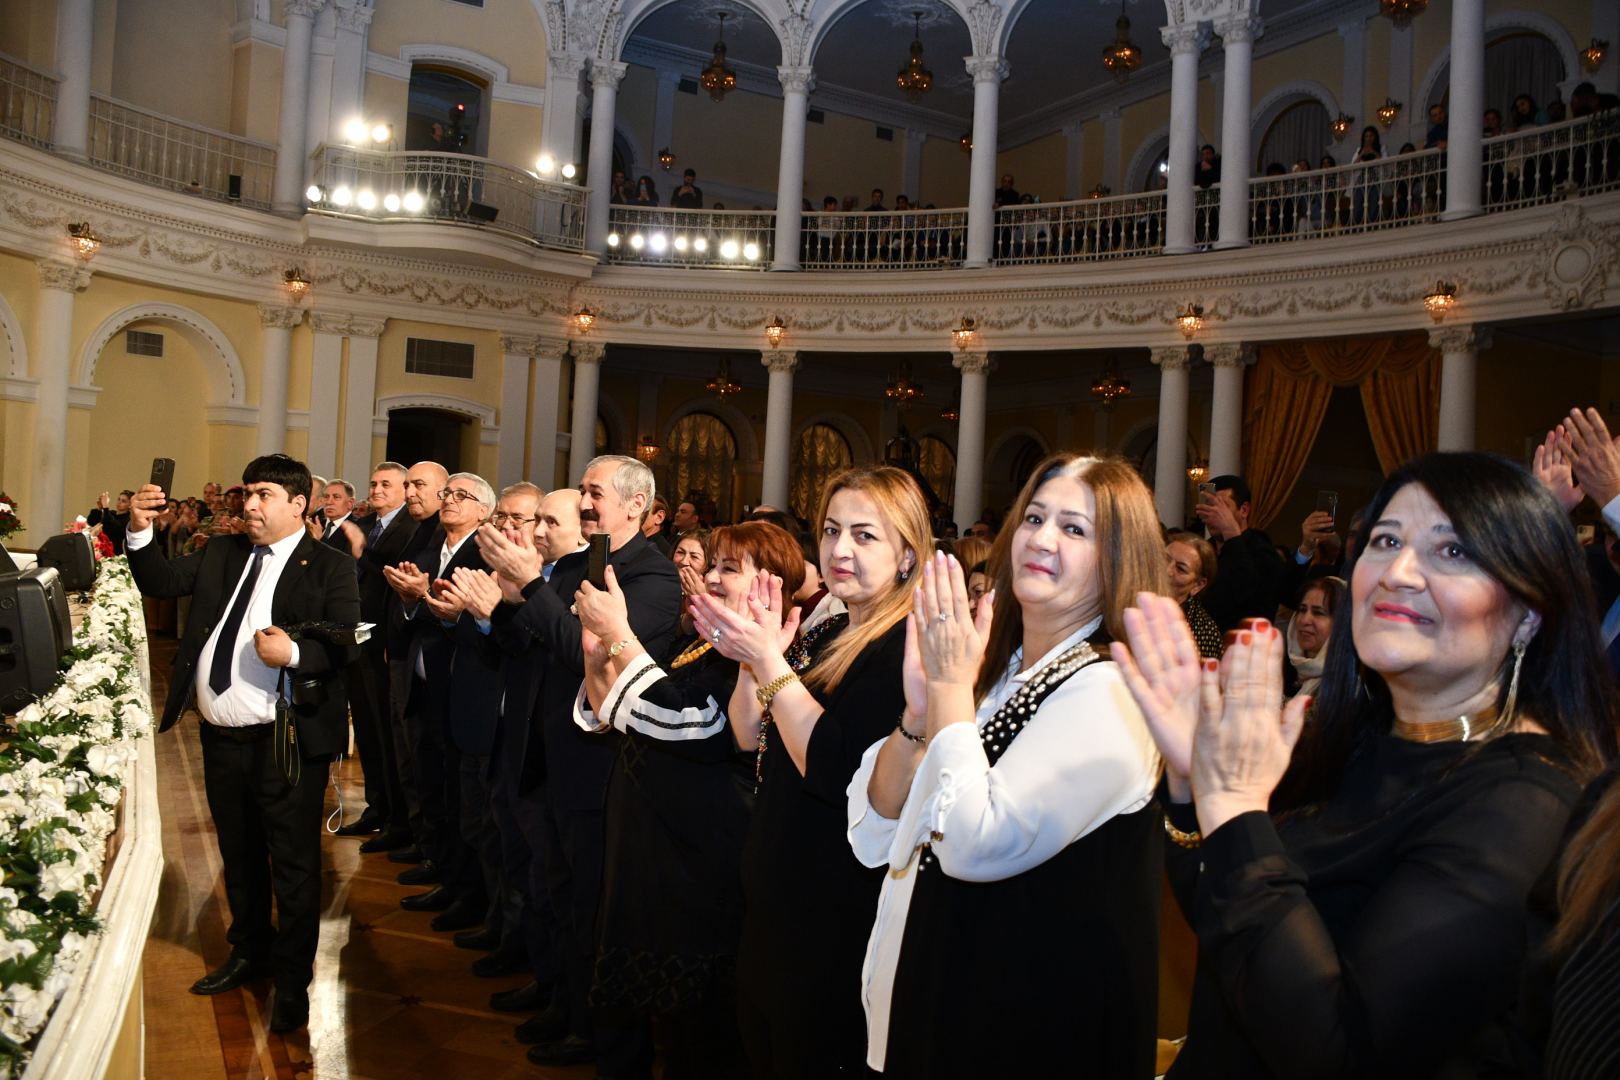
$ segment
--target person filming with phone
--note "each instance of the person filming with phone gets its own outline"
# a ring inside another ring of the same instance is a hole
[[[1282,598],[1285,567],[1266,533],[1249,525],[1253,498],[1245,481],[1237,475],[1221,475],[1200,486],[1195,513],[1208,530],[1210,541],[1218,551],[1218,574],[1199,598],[1222,631],[1230,630],[1246,617],[1274,618]]]

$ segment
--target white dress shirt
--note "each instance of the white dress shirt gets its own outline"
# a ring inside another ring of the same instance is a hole
[[[469,531],[452,545],[447,535],[445,541],[441,546],[441,550],[437,573],[430,576],[430,585],[433,578],[444,578],[446,570],[456,553],[472,536],[473,532]],[[425,665],[422,651],[419,646],[412,646],[415,650],[414,670],[415,676],[426,681]],[[404,610],[407,618],[414,619],[427,608],[419,599]]]
[[[329,537],[340,528],[343,523],[350,520],[353,515],[350,513],[346,513],[338,519],[327,519],[325,528],[323,534],[323,539]]]
[[[922,846],[930,843],[940,871],[962,881],[1001,881],[1033,869],[1116,816],[1141,809],[1153,796],[1160,759],[1144,720],[1115,664],[1098,661],[1083,667],[1052,691],[992,768],[979,734],[1006,700],[1045,667],[1096,631],[1100,618],[1065,638],[1027,671],[1019,672],[1023,650],[1013,652],[1007,672],[978,708],[974,724],[952,723],[932,739],[917,769],[898,821],[881,817],[868,802],[868,788],[883,739],[868,749],[848,788],[848,835],[857,860],[869,867],[887,867],[862,972],[862,995],[868,1026],[868,1066],[881,1072],[884,1065],[893,983]]]
[[[195,684],[195,705],[206,721],[220,727],[243,727],[274,722],[277,683],[281,670],[262,663],[254,646],[254,632],[273,625],[272,604],[277,583],[304,534],[302,528],[271,544],[263,556],[247,609],[232,644],[234,655],[230,685],[224,693],[216,696],[209,685],[214,655],[219,643],[219,633],[253,562],[251,555],[220,611],[219,622],[203,646],[196,665]],[[150,527],[143,532],[126,534],[126,550],[138,550],[152,541],[153,531]],[[298,643],[292,643],[292,658],[288,668],[296,668],[299,656]]]

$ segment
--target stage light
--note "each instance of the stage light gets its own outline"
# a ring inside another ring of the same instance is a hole
[[[368,211],[375,209],[377,202],[376,193],[369,189],[361,189],[356,196],[355,200],[356,204],[360,209]]]
[[[350,189],[346,186],[340,186],[332,192],[331,199],[332,203],[339,207],[346,207],[350,205],[353,200],[353,195]]]
[[[421,212],[426,204],[424,198],[417,190],[407,191],[402,200],[402,206],[405,211],[413,214]]]
[[[391,214],[400,212],[402,204],[400,196],[391,192],[384,196],[383,205],[386,211]]]

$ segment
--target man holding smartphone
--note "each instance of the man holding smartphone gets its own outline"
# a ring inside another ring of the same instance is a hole
[[[1195,512],[1209,530],[1210,540],[1218,549],[1218,571],[1215,579],[1199,598],[1222,631],[1233,629],[1243,617],[1274,618],[1283,596],[1285,566],[1265,532],[1249,527],[1252,497],[1246,482],[1237,475],[1221,475],[1211,480],[1207,491],[1202,484]]]

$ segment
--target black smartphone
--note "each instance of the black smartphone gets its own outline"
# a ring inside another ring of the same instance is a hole
[[[588,554],[588,570],[587,579],[594,588],[605,589],[605,573],[610,547],[611,538],[607,533],[599,532],[588,538],[589,549]]]
[[[1336,521],[1339,496],[1336,491],[1318,490],[1316,497],[1316,504],[1315,509],[1320,512],[1325,512]]]
[[[154,459],[149,483],[161,489],[166,497],[172,496],[174,475],[176,464],[174,459],[160,457]]]

